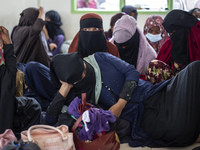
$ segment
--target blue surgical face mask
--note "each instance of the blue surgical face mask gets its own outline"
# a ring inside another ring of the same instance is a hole
[[[162,33],[158,34],[154,34],[156,35],[149,33],[147,33],[146,36],[148,39],[150,41],[154,43],[155,42],[157,42],[162,39],[161,34]]]

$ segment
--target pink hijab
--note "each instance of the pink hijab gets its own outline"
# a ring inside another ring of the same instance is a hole
[[[3,41],[0,33],[0,66],[4,64],[5,64],[5,60],[3,54]]]
[[[124,15],[116,22],[113,30],[113,36],[111,40],[110,40],[113,44],[115,40],[118,43],[123,43],[127,41],[135,34],[136,30],[138,31],[139,35],[139,50],[138,55],[137,64],[136,68],[140,73],[141,74],[145,75],[146,73],[149,62],[153,60],[157,57],[157,55],[155,51],[147,41],[146,38],[140,29],[138,28],[136,20],[131,16],[127,15]]]
[[[149,43],[154,49],[157,53],[158,53],[161,47],[168,36],[168,34],[166,30],[164,28],[162,24],[163,20],[162,17],[161,17],[157,15],[152,15],[148,17],[145,24],[144,29],[144,35],[146,35],[148,33],[149,29],[155,26],[158,26],[160,28],[161,34],[162,39],[160,41],[156,42],[152,42],[147,39],[147,40]]]

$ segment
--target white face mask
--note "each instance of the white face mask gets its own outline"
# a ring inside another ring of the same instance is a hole
[[[162,33],[158,34],[154,35],[155,34],[147,33],[146,36],[149,40],[149,41],[153,42],[157,42],[162,39],[161,34]]]
[[[200,18],[196,18],[199,20],[200,22]]]

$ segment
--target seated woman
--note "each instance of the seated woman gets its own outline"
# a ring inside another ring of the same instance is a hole
[[[45,24],[45,12],[44,8],[40,7],[39,10],[35,8],[28,8],[24,10],[23,11],[20,15],[21,15],[18,26],[14,31],[13,35],[13,39],[14,49],[17,61],[18,62],[24,63],[28,63],[30,61],[36,61],[41,63],[44,65],[49,67],[50,59],[49,55],[50,56],[52,56],[52,54],[49,49],[49,47],[44,34],[42,31]]]
[[[98,52],[83,59],[82,59],[78,53],[73,53],[54,56],[50,66],[50,73],[53,84],[58,90],[57,94],[48,109],[46,118],[47,122],[53,124],[57,122],[58,115],[61,114],[62,105],[67,105],[72,101],[75,96],[80,96],[81,93],[86,93],[87,101],[100,105],[103,109],[108,109],[117,117],[123,118],[131,123],[132,130],[131,133],[131,139],[128,144],[131,146],[181,146],[185,146],[193,144],[196,140],[200,132],[200,103],[199,99],[200,95],[199,91],[200,87],[199,76],[200,78],[200,61],[193,62],[184,69],[176,76],[172,79],[167,80],[154,85],[147,81],[141,80],[139,78],[140,74],[134,67],[134,66],[108,53],[102,52]]]
[[[115,56],[119,57],[119,53],[116,46],[107,40],[106,39],[105,35],[104,35],[102,18],[98,14],[92,13],[88,13],[84,15],[83,15],[80,20],[80,30],[76,35],[73,40],[69,48],[68,53],[76,52],[78,51],[82,57],[86,57],[96,52],[107,52],[112,54]]]
[[[161,47],[168,36],[168,34],[164,28],[162,24],[163,20],[161,16],[156,15],[152,15],[148,17],[145,23],[144,28],[144,32],[143,32],[146,37],[146,38],[149,43],[154,49],[157,53],[158,53]]]
[[[119,12],[121,13],[117,13],[113,16],[112,17],[110,21],[110,29],[109,30],[104,32],[107,40],[110,40],[111,36],[112,38],[113,30],[114,26],[116,21],[122,17],[125,13]]]
[[[145,75],[146,73],[149,62],[155,59],[157,55],[154,49],[150,46],[142,32],[137,26],[136,20],[132,17],[128,15],[124,15],[117,21],[114,27],[112,39],[110,41],[114,43],[118,48],[119,53],[121,59],[135,66],[136,68],[140,73],[141,74]]]
[[[15,90],[16,74],[17,70],[15,66],[16,60],[14,55],[13,46],[9,37],[9,34],[7,29],[1,26],[0,27],[0,86],[1,84],[0,89],[0,121],[1,119],[0,128],[0,134],[1,134],[7,129],[13,129],[13,125],[15,106]],[[4,49],[4,53],[3,51]]]
[[[185,11],[181,10],[171,10],[166,16],[163,22],[163,25],[166,30],[170,35],[170,37],[168,37],[163,45],[160,50],[157,57],[157,61],[152,61],[149,65],[148,71],[145,79],[153,83],[157,83],[164,80],[168,79],[174,76],[181,70],[190,63],[197,60],[200,60],[200,36],[199,38],[200,30],[200,23],[196,17],[189,13]]]
[[[53,56],[61,52],[60,51],[60,50],[63,43],[65,39],[64,31],[59,27],[62,25],[60,14],[59,16],[58,12],[54,11],[55,10],[51,10],[47,12],[45,17],[46,23],[47,21],[46,26],[47,32],[44,33],[46,33],[45,35],[48,42],[49,42],[50,48],[52,52]]]
[[[0,134],[4,132],[7,129],[12,129],[18,139],[20,136],[21,131],[26,130],[31,126],[40,122],[40,118],[41,108],[38,102],[34,99],[29,97],[21,96],[21,87],[20,82],[16,81],[16,75],[17,71],[16,64],[16,58],[14,55],[14,49],[9,36],[8,30],[4,27],[0,26],[0,86],[0,120],[1,120],[0,127]],[[2,52],[2,47],[4,50],[4,52]],[[21,97],[15,97],[15,95],[19,96]],[[18,81],[18,77],[17,75],[17,79]],[[15,85],[16,82],[16,87]]]

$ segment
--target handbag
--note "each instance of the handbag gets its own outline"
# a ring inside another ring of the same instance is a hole
[[[110,132],[105,134],[106,135],[98,134],[99,137],[93,140],[94,141],[87,142],[80,140],[77,135],[75,131],[79,124],[81,123],[82,119],[82,114],[77,120],[73,126],[71,130],[72,130],[74,139],[75,146],[77,150],[118,150],[120,148],[120,144],[119,139],[115,131]],[[83,113],[84,111],[89,109],[92,105],[88,103],[86,103],[86,95],[84,92],[82,95],[82,104],[78,106],[78,111]]]
[[[10,129],[6,129],[8,130],[4,130],[6,131],[2,134],[0,134],[0,150],[3,146],[7,145],[10,141],[17,141],[17,139],[14,134],[12,130]]]
[[[21,132],[21,138],[24,142],[29,141],[35,143],[43,150],[75,150],[75,148],[73,140],[73,133],[70,133],[68,130],[68,126],[64,125],[58,126],[60,127],[55,127],[47,125],[32,125],[28,130],[24,131]]]

